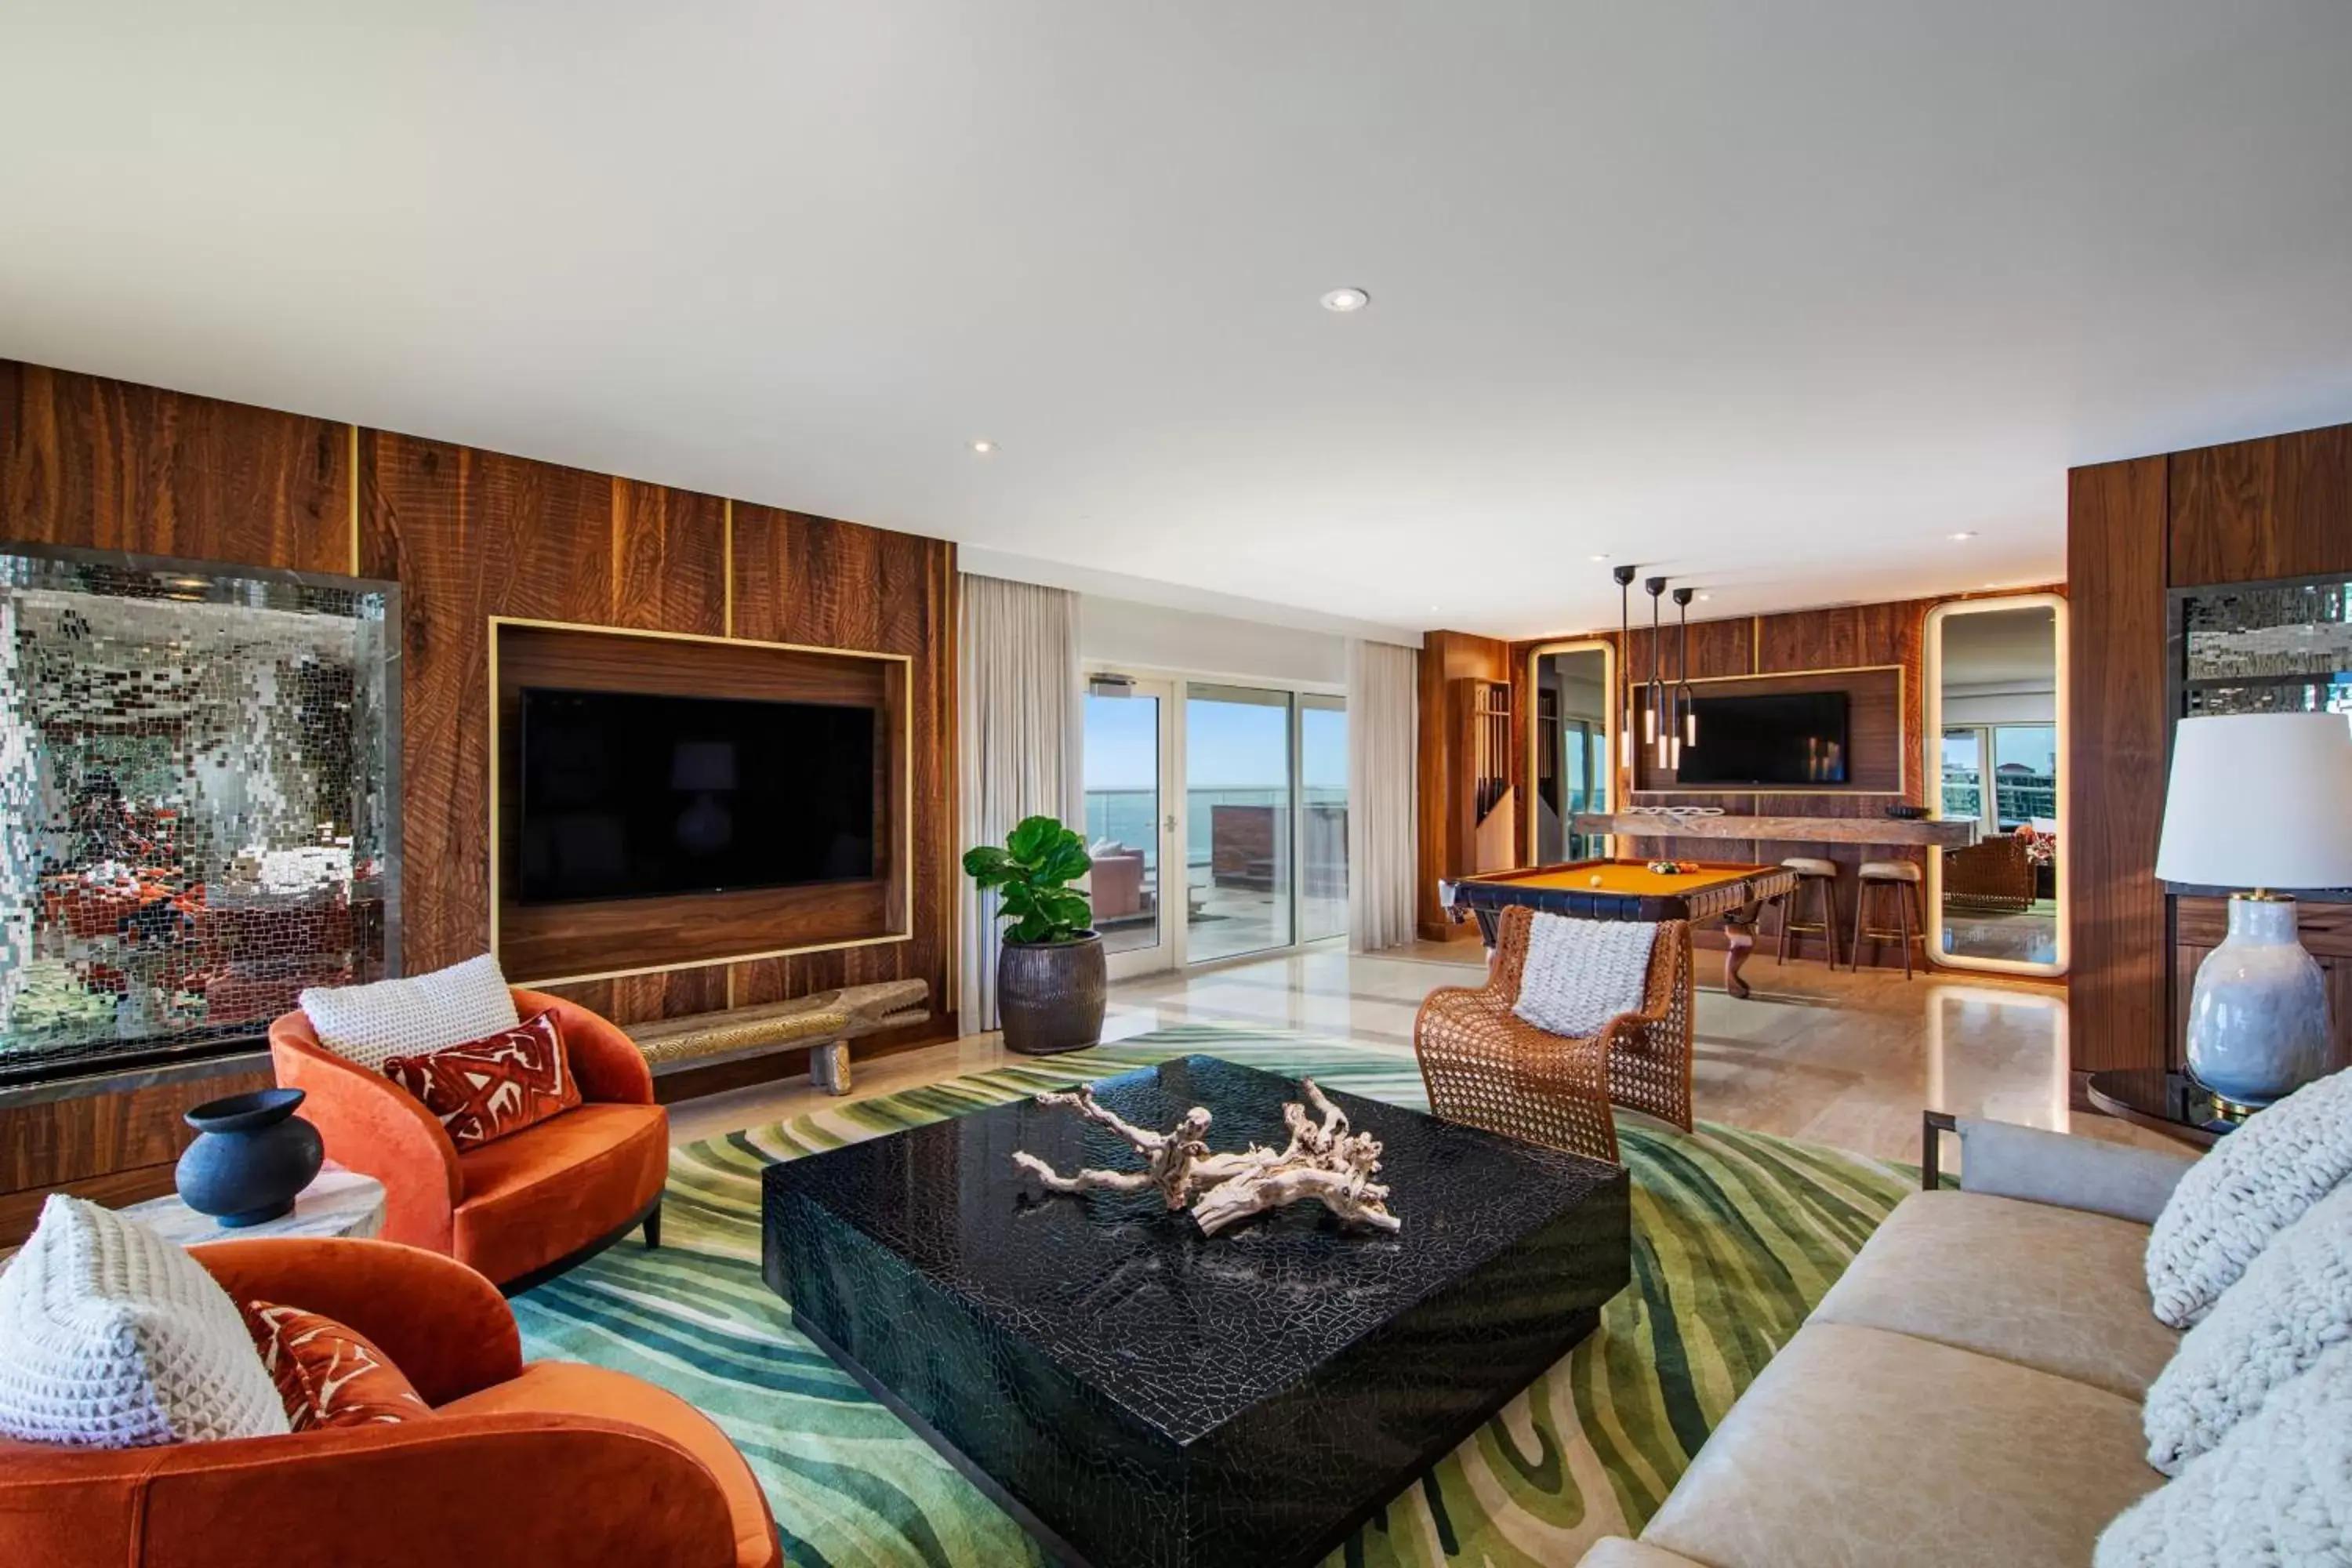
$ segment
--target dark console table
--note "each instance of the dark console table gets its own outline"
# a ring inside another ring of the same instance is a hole
[[[2086,1077],[2085,1094],[2091,1104],[2105,1114],[2145,1127],[2196,1147],[2210,1147],[2245,1120],[2185,1074],[2151,1068],[2095,1070]]]
[[[1153,1195],[1045,1196],[1011,1164],[1015,1149],[1033,1151],[1062,1169],[1138,1164],[1126,1144],[1069,1113],[1026,1100],[771,1167],[764,1178],[763,1271],[803,1330],[1066,1563],[1116,1568],[1307,1564],[1318,1560],[1593,1330],[1601,1305],[1630,1280],[1629,1187],[1622,1168],[1445,1123],[1412,1111],[1332,1091],[1356,1128],[1381,1138],[1399,1235],[1347,1231],[1313,1204],[1295,1205],[1211,1239]],[[1286,1142],[1280,1106],[1300,1096],[1294,1080],[1201,1056],[1101,1080],[1097,1098],[1134,1123],[1165,1129],[1193,1104],[1211,1109],[1215,1148]]]

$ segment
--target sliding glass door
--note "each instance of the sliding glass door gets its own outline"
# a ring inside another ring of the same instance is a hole
[[[1215,682],[1135,680],[1122,687],[1097,681],[1085,700],[1085,831],[1094,863],[1090,888],[1115,978],[1194,963],[1213,962],[1343,935],[1347,927],[1347,713],[1339,696]]]
[[[1188,683],[1185,706],[1185,795],[1189,816],[1187,959],[1197,963],[1289,945],[1293,941],[1293,837],[1292,695],[1283,691]]]
[[[1301,693],[1297,700],[1300,803],[1301,879],[1298,900],[1298,940],[1306,942],[1345,934],[1348,928],[1348,717],[1343,698]]]
[[[1086,815],[1084,831],[1093,863],[1087,888],[1114,976],[1168,967],[1175,961],[1165,897],[1171,889],[1181,899],[1184,886],[1183,859],[1166,851],[1178,825],[1172,810],[1174,759],[1167,740],[1174,693],[1167,682],[1133,682],[1122,695],[1091,691],[1084,698],[1083,783]]]

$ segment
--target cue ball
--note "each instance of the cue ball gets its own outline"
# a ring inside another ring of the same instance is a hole
[[[1599,873],[1592,873],[1589,879],[1589,885],[1596,889],[1603,885],[1603,876]]]

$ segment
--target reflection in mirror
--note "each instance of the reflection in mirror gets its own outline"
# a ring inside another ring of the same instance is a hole
[[[1590,647],[1537,653],[1534,665],[1535,702],[1533,743],[1536,864],[1550,864],[1602,854],[1605,837],[1576,833],[1570,825],[1577,813],[1608,811],[1610,782],[1608,720],[1611,675],[1605,648]]]
[[[2058,652],[2060,630],[2055,605],[2044,603],[1941,615],[1930,635],[1938,637],[1940,807],[1945,819],[1976,819],[1980,829],[1977,845],[1941,856],[1939,956],[1964,963],[1970,960],[2055,967],[2060,962],[2059,858],[2066,847],[2058,837]]]

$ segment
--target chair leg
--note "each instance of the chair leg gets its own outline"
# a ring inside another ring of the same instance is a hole
[[[1911,952],[1912,938],[1912,900],[1897,893],[1898,922],[1901,934],[1904,976],[1907,982],[1912,976]]]
[[[1865,917],[1869,905],[1872,884],[1866,880],[1858,882],[1851,940],[1849,945],[1849,970],[1859,974],[1859,954]]]
[[[1796,891],[1791,893],[1780,910],[1779,942],[1775,966],[1785,966],[1791,927],[1801,910],[1804,883],[1801,879]]]
[[[645,1220],[642,1226],[646,1247],[657,1250],[660,1245],[662,1213],[661,1204],[657,1202]]]

